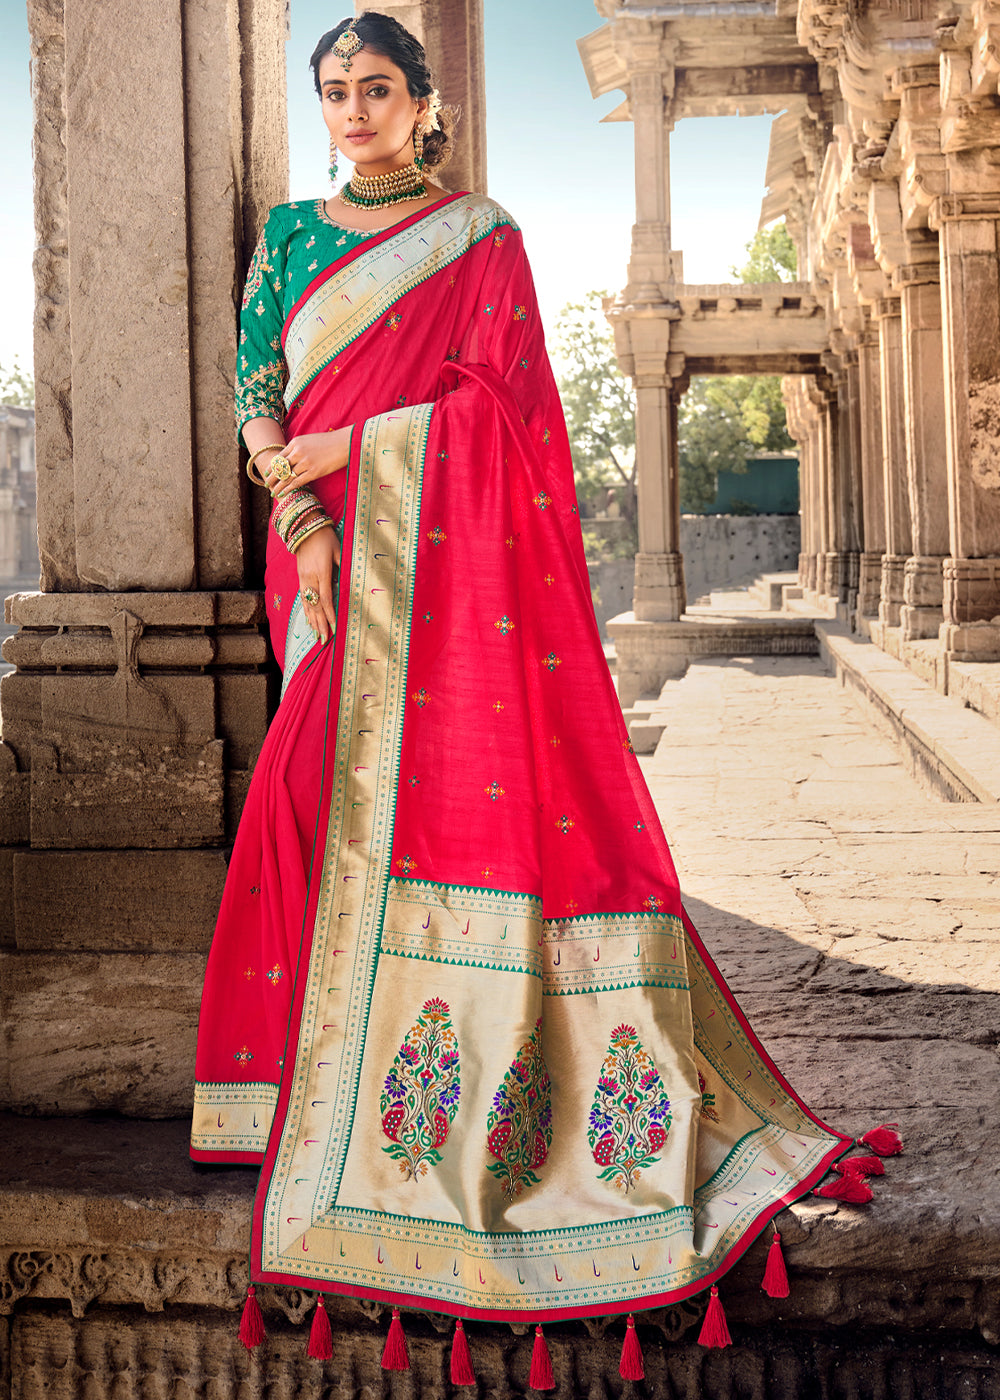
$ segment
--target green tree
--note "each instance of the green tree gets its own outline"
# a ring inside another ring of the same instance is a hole
[[[729,377],[695,377],[680,402],[678,413],[678,441],[680,508],[683,513],[702,513],[715,501],[718,473],[720,469],[744,470],[749,447],[742,415],[742,405]]]
[[[603,291],[590,291],[582,301],[565,306],[558,319],[553,340],[554,357],[559,371],[558,383],[567,425],[578,494],[584,507],[603,509],[612,487],[630,529],[626,549],[635,552],[635,399],[631,384],[618,368],[611,330],[602,310]]]
[[[760,230],[745,245],[746,261],[742,267],[732,265],[729,270],[733,278],[742,283],[760,283],[795,280],[797,275],[797,255],[795,246],[783,219],[767,228]]]
[[[0,365],[0,403],[22,407],[33,407],[35,400],[34,377],[20,365],[19,359],[15,355],[12,366],[9,370]]]
[[[718,470],[745,471],[747,458],[755,451],[785,451],[794,445],[787,428],[779,376],[738,376],[694,379],[679,407],[678,428],[681,510],[702,512],[715,500]],[[739,281],[756,283],[794,280],[796,273],[796,250],[783,220],[758,233],[745,245],[746,261],[742,267],[731,266],[730,274]]]

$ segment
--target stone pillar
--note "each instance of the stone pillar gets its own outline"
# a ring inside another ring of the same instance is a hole
[[[945,409],[941,305],[937,239],[928,233],[919,242],[920,249],[931,256],[898,268],[893,279],[900,290],[904,385],[907,474],[912,550],[904,571],[904,603],[900,613],[903,640],[937,637],[942,622],[943,564],[949,549]]]
[[[841,368],[836,378],[838,438],[834,492],[834,547],[836,556],[835,577],[836,597],[853,614],[856,609],[859,583],[860,517],[862,506],[862,491],[860,445],[861,432],[860,419],[858,359],[856,350],[846,350],[839,356]]]
[[[947,455],[951,553],[944,566],[944,618],[940,635],[947,654],[957,660],[1000,660],[1000,479],[1000,455],[997,450],[1000,413],[1000,191],[981,188],[977,191],[945,195],[939,202],[937,213],[940,231],[945,340]]]
[[[858,339],[858,396],[860,427],[860,450],[862,485],[862,547],[859,558],[858,615],[865,618],[878,616],[881,588],[882,557],[886,552],[885,529],[885,496],[883,480],[882,411],[881,401],[879,336],[877,328],[867,325]]]
[[[457,133],[454,154],[442,174],[443,183],[450,189],[487,193],[487,175],[485,105],[484,0],[382,0],[374,6],[363,0],[355,0],[355,14],[374,8],[395,18],[419,38],[427,53],[429,65],[445,103],[459,106],[463,112]]]
[[[682,557],[679,548],[680,521],[677,428],[678,396],[671,378],[638,375],[635,379],[638,525],[639,552],[636,557],[633,610],[637,621],[677,621],[684,611],[686,601]]]
[[[806,386],[807,376],[786,376],[782,381],[782,392],[785,405],[788,431],[797,444],[799,461],[800,515],[800,550],[798,560],[798,584],[804,589],[813,587],[810,577],[810,561],[815,559],[813,538],[815,530],[814,509],[813,450],[810,409]]]
[[[800,448],[801,511],[802,515],[802,549],[799,562],[799,580],[804,590],[822,594],[825,571],[826,518],[824,465],[825,457],[825,428],[824,399],[815,376],[801,376],[796,382],[795,392],[786,395],[789,412],[789,428]]]
[[[899,297],[885,297],[876,302],[873,310],[879,326],[882,422],[883,468],[886,552],[883,556],[879,612],[879,618],[885,626],[896,627],[900,625],[900,611],[904,601],[903,590],[905,565],[912,552],[906,465],[905,406],[902,354],[901,307]]]
[[[0,901],[8,914],[7,940],[0,955],[0,1001],[10,1058],[9,1101],[20,1110],[60,1113],[105,1109],[160,1117],[187,1109],[200,976],[224,872],[224,843],[234,829],[273,696],[252,541],[267,502],[250,500],[233,431],[232,396],[241,279],[264,211],[286,195],[285,0],[137,0],[127,6],[29,3],[35,106],[38,521],[43,591],[8,600],[8,619],[21,627],[4,650],[17,669],[2,681],[3,741],[0,747],[0,845]]]
[[[669,158],[669,136],[672,126],[669,97],[673,86],[673,69],[664,69],[658,38],[651,34],[645,42],[637,42],[634,62],[638,65],[631,75],[630,104],[634,130],[634,159],[636,220],[633,226],[628,276],[628,297],[631,302],[657,304],[663,301],[667,284],[675,278],[680,281],[679,256],[671,253]]]

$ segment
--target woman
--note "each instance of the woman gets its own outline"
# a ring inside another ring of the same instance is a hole
[[[205,987],[192,1153],[199,1160],[263,1162],[253,1219],[251,1277],[430,1308],[464,1318],[528,1320],[636,1310],[697,1294],[721,1276],[779,1209],[814,1185],[850,1142],[811,1115],[766,1057],[684,915],[670,855],[630,745],[594,626],[567,440],[517,226],[484,197],[448,194],[426,177],[447,156],[448,136],[419,44],[394,21],[371,12],[324,35],[311,61],[333,147],[357,163],[340,198],[273,209],[253,259],[243,314],[239,416],[245,441],[275,501],[267,564],[267,602],[275,651],[284,671],[284,696],[259,759],[234,852]]]

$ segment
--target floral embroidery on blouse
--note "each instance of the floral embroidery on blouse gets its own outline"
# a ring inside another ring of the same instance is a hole
[[[242,306],[243,310],[247,309],[253,297],[261,288],[265,274],[269,274],[274,270],[268,262],[268,251],[266,241],[262,235],[256,246],[249,269],[243,295]]]
[[[287,369],[282,359],[262,365],[255,371],[239,381],[236,387],[236,402],[238,419],[241,425],[253,417],[270,417],[282,422],[284,415],[282,395],[287,378]]]

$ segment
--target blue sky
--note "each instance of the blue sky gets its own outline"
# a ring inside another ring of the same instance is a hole
[[[592,100],[575,41],[603,23],[590,0],[486,0],[487,141],[489,193],[509,210],[523,228],[546,325],[550,328],[561,306],[593,288],[617,289],[624,283],[634,205],[631,123],[600,124],[600,118],[621,102],[620,92]],[[671,137],[673,244],[683,250],[685,281],[725,281],[756,228],[762,194],[770,118],[708,118],[680,122]],[[0,364],[8,366],[14,354],[30,364],[32,301],[31,276],[32,224],[27,20],[23,0],[0,0],[0,126],[5,136],[0,162],[0,236],[5,274],[0,301]],[[327,138],[312,89],[307,60],[318,36],[351,10],[346,2],[332,7],[327,0],[291,0],[292,34],[288,49],[291,198],[327,193]]]

